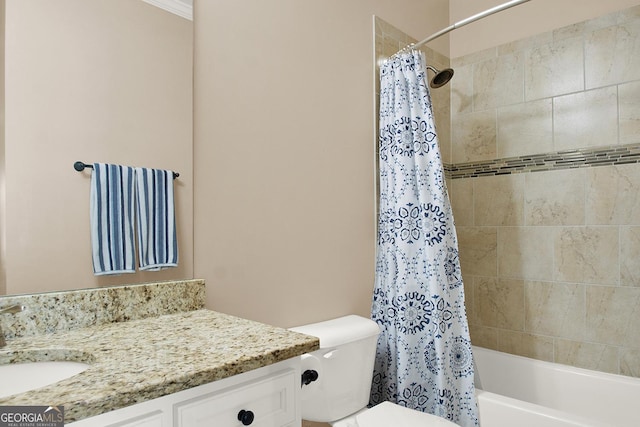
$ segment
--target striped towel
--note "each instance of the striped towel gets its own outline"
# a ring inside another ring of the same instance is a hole
[[[92,250],[93,267],[95,275],[105,275],[135,272],[134,223],[134,207],[135,193],[133,168],[119,165],[94,163],[91,181],[90,208],[90,219]]]
[[[138,243],[139,265],[140,270],[156,271],[169,267],[176,267],[178,262],[178,253],[176,231],[174,202],[173,171],[144,168],[135,168],[135,175],[137,194],[138,234]]]

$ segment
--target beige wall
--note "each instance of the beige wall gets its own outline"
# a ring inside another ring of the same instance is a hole
[[[0,0],[0,261],[0,295],[6,294],[6,268],[4,260],[6,259],[6,215],[5,176],[5,170],[4,166],[5,162],[4,149],[5,144],[4,125],[5,110],[4,91],[4,71],[5,67],[4,52],[5,47],[4,38],[4,29],[5,21],[4,16],[5,4],[5,0]]]
[[[6,241],[6,257],[1,260],[6,273],[6,291],[11,294],[188,277],[193,277],[192,227],[192,23],[141,1],[119,0],[30,0],[8,0],[6,6],[6,125],[5,129],[6,227],[0,233]],[[173,169],[182,174],[176,182],[177,211],[181,267],[165,272],[95,278],[92,273],[89,234],[89,192],[90,170],[78,174],[72,166],[76,160]]]
[[[478,345],[535,358],[636,377],[640,376],[640,274],[638,263],[640,252],[640,88],[640,5],[630,9],[536,35],[532,37],[451,60],[457,77],[451,84],[453,167],[463,168],[465,162],[476,163],[476,170],[495,168],[498,160],[509,159],[512,169],[533,158],[549,163],[516,173],[453,179],[451,186],[472,341]],[[579,168],[567,168],[561,162],[580,158],[586,156]]]
[[[345,2],[340,0],[300,2],[296,0],[253,1],[237,2],[228,0],[216,2],[196,1],[195,28],[195,275],[207,280],[208,307],[281,326],[293,326],[353,313],[369,316],[374,269],[374,233],[373,48],[373,15],[380,16],[418,38],[447,24],[447,2],[407,0],[396,2],[358,0]]]
[[[618,10],[639,4],[638,0],[612,0],[608,1],[596,0],[534,0],[491,16],[456,30],[450,34],[450,57],[454,58],[520,39],[596,17]],[[506,0],[450,0],[450,18],[453,23],[501,4],[506,3]]]

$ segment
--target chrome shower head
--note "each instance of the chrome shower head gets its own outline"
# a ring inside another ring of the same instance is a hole
[[[434,77],[430,80],[430,86],[433,88],[438,88],[445,85],[450,81],[454,74],[454,69],[448,68],[442,70],[438,70],[431,66],[427,65],[426,68],[434,72],[435,73]]]

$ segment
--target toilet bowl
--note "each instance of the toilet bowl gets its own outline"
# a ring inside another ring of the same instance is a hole
[[[294,331],[318,337],[320,341],[320,350],[301,356],[303,383],[301,391],[301,411],[303,420],[325,422],[335,427],[451,427],[457,425],[437,416],[410,409],[391,402],[383,402],[371,408],[367,408],[369,400],[377,340],[380,330],[377,324],[369,319],[354,315],[293,328],[290,328]]]

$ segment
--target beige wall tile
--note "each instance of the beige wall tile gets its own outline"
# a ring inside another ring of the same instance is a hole
[[[376,20],[381,32],[383,37],[397,41],[399,43],[399,47],[403,48],[409,44],[416,41],[416,40],[411,37],[404,32],[379,17],[376,16]],[[396,53],[391,51],[389,53],[391,54]]]
[[[549,337],[539,336],[526,333],[504,330],[498,330],[498,350],[501,351],[526,357],[534,358],[540,360],[553,362],[554,346],[553,339]]]
[[[497,154],[499,158],[520,156],[528,154],[552,152],[554,148],[553,141],[552,112],[552,99],[543,99],[541,100],[499,108],[497,112]]]
[[[583,21],[578,23],[566,26],[552,31],[552,38],[554,41],[558,41],[569,38],[574,38],[583,36],[587,24]]]
[[[498,350],[498,330],[494,328],[480,326],[470,325],[470,334],[472,345],[488,348],[494,350]]]
[[[586,175],[586,224],[603,224],[640,225],[640,167],[636,164],[588,168]]]
[[[585,74],[586,88],[588,89],[640,79],[640,45],[637,41],[640,37],[640,20],[635,20],[594,31],[585,37]]]
[[[519,278],[531,280],[549,280],[553,279],[554,257],[554,236],[553,229],[548,227],[501,227],[498,231],[498,277],[504,277]]]
[[[617,125],[618,119],[617,90],[615,86],[598,89],[558,97],[553,99],[554,140],[555,149],[559,151],[568,149],[614,145],[618,143],[618,134]]]
[[[474,64],[473,67],[473,86],[474,90],[473,101],[473,105],[474,111],[478,111],[501,106],[524,102],[524,87],[523,83],[524,79],[523,57],[521,53],[515,54],[505,55],[489,60]]]
[[[375,42],[375,55],[376,65],[374,68],[375,76],[374,84],[375,88],[376,100],[376,110],[379,111],[379,103],[380,81],[380,70],[379,65],[383,63],[383,61],[387,59],[388,55],[384,54],[384,50],[383,37],[376,35]],[[380,117],[377,112],[376,117]]]
[[[617,284],[619,280],[619,252],[618,231],[617,227],[562,227],[555,230],[554,244],[555,260],[555,280],[565,282],[572,282],[602,284]]]
[[[496,113],[495,109],[467,114],[455,115],[452,118],[452,138],[453,159],[454,163],[462,163],[472,161],[490,160],[496,158]]]
[[[497,270],[497,231],[495,227],[456,227],[458,239],[459,249],[459,255],[463,277],[470,275],[490,276],[495,277]]]
[[[624,22],[624,19],[622,19],[622,14],[619,12],[613,12],[584,22],[585,34],[591,33],[595,31],[610,27]]]
[[[474,186],[473,190],[474,220],[476,226],[481,226],[494,225],[499,226],[522,225],[524,221],[524,174],[515,174],[513,175],[494,176],[478,178],[473,181]]]
[[[622,348],[620,358],[620,374],[635,377],[640,377],[640,349],[634,348]]]
[[[450,127],[446,126],[441,126],[436,123],[436,133],[438,137],[438,140],[442,162],[445,164],[452,164],[452,150],[450,134]],[[439,119],[438,115],[439,113],[435,111],[436,119],[437,120]],[[441,115],[439,120],[444,120]]]
[[[462,65],[455,67],[454,78],[450,81],[449,85],[451,85],[451,115],[466,114],[473,112],[473,64],[469,65]]]
[[[484,277],[477,277],[474,281],[474,308],[476,323],[479,326],[485,326],[501,328],[508,328],[511,330],[524,331],[525,318],[524,311],[524,282],[520,280],[506,279],[499,279]]]
[[[619,15],[619,19],[618,23],[623,23],[628,21],[632,21],[636,20],[640,18],[640,5],[636,5],[638,6],[633,6],[626,9],[621,10],[618,14]]]
[[[557,339],[555,342],[555,362],[578,367],[616,374],[619,374],[619,360],[617,347],[600,344],[569,340]]]
[[[374,33],[376,37],[381,36],[382,36],[383,31],[383,27],[387,23],[379,18],[379,17],[375,16],[374,19]]]
[[[583,340],[585,329],[585,286],[577,284],[542,282],[533,282],[527,281],[525,285],[525,330],[530,333],[579,340]]]
[[[488,60],[488,59],[497,58],[498,54],[497,48],[494,47],[483,50],[475,52],[462,56],[456,57],[450,60],[453,67],[457,67],[471,64]]]
[[[445,55],[433,50],[429,47],[426,44],[419,48],[424,52],[428,63],[433,66],[439,69],[445,68],[450,66],[450,59]]]
[[[583,47],[582,37],[564,39],[538,47],[530,49],[525,55],[525,97],[527,101],[561,95],[573,92],[584,90]]]
[[[452,163],[451,154],[451,133],[450,86],[446,85],[437,89],[430,88],[434,118],[442,161],[448,164]]]
[[[375,22],[376,28],[376,33],[378,33],[378,31],[383,34],[388,34],[392,36],[396,35],[396,38],[402,36],[395,27],[379,17],[376,16]]]
[[[584,187],[585,173],[584,169],[567,170],[530,173],[525,176],[525,225],[579,225],[584,224],[585,191]]]
[[[474,322],[475,317],[474,304],[474,287],[473,283],[475,276],[464,276],[463,279],[464,294],[465,306],[467,320],[469,324]]]
[[[636,288],[608,286],[587,286],[586,297],[586,326],[585,341],[622,346],[638,347],[640,340],[640,288]]]
[[[403,43],[398,40],[398,39],[383,33],[382,45],[383,51],[383,55],[388,58],[394,54],[398,51],[403,47]]]
[[[620,227],[620,284],[623,286],[629,286],[640,287],[640,227],[636,226],[630,227]]]
[[[473,226],[474,222],[473,199],[474,199],[473,190],[473,183],[475,179],[468,178],[470,179],[456,179],[451,181],[451,187],[450,199],[453,211],[455,226]]]
[[[550,31],[542,33],[536,35],[504,44],[497,47],[498,51],[498,55],[505,55],[532,48],[541,46],[553,42],[553,33]]]
[[[473,280],[468,312],[474,344],[528,356],[608,372],[640,376],[640,311],[637,294],[640,287],[640,164],[528,173],[517,175],[454,180],[452,203],[457,215],[464,275]],[[451,83],[452,163],[461,163],[640,142],[640,17],[639,6],[452,60],[458,80]],[[506,76],[506,84],[499,84],[501,71],[519,67],[519,54],[522,58],[525,102],[515,102],[518,72]],[[507,282],[524,282],[524,331],[519,314],[503,306],[519,304],[516,288],[508,287]],[[520,179],[524,179],[523,212],[524,222],[519,222]]]
[[[619,118],[619,140],[620,144],[631,144],[640,142],[640,82],[631,82],[633,83],[623,84],[618,86]]]

